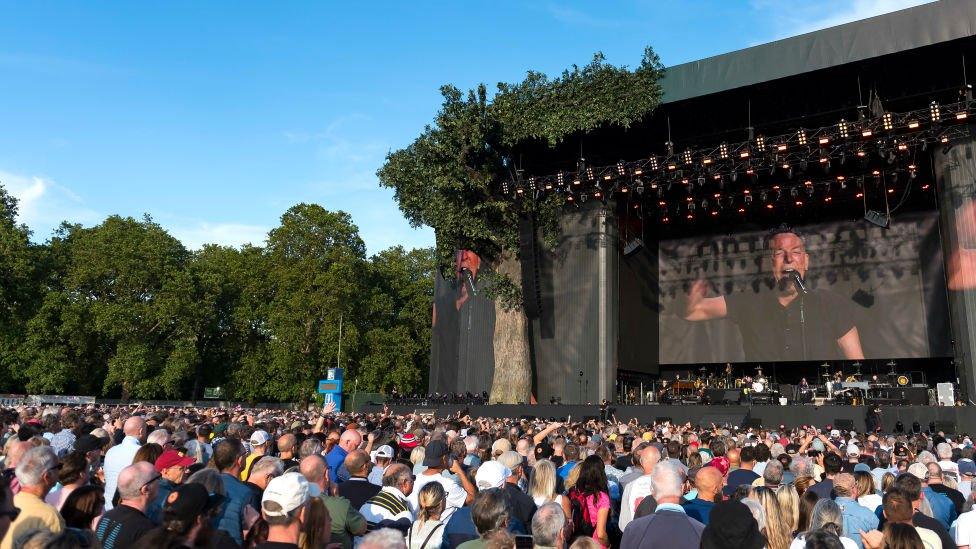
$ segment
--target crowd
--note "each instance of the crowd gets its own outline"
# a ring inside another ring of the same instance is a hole
[[[4,439],[0,483],[0,548],[290,548],[389,549],[571,548],[762,549],[968,549],[976,544],[976,512],[973,507],[976,450],[970,437],[928,433],[889,435],[813,427],[766,429],[589,420],[575,423],[416,415],[334,413],[331,405],[320,411],[114,407],[21,407],[0,412]]]

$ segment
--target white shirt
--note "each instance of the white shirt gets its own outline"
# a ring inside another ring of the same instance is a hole
[[[374,504],[367,502],[360,508],[360,512],[368,522],[377,523],[387,520],[391,520],[395,521],[403,518],[407,518],[412,522],[414,519],[414,515],[409,509],[394,515],[386,509],[379,505]],[[402,500],[406,499],[402,492],[398,488],[387,486],[381,487],[381,492],[386,492],[391,494]]]
[[[619,527],[623,531],[629,523],[633,520],[635,511],[643,499],[652,494],[651,481],[651,475],[645,474],[627,484],[624,489],[621,501],[621,508],[619,520]]]
[[[464,506],[467,496],[467,492],[454,480],[439,474],[431,475],[421,474],[416,476],[413,489],[407,500],[412,512],[416,515],[419,505],[418,500],[421,489],[427,484],[433,482],[439,482],[443,487],[446,494],[446,506],[443,516],[447,516]]]
[[[957,546],[963,546],[965,545],[976,546],[976,511],[969,511],[960,515],[956,521],[950,528],[949,534],[956,542]]]
[[[765,468],[768,463],[769,462],[756,462],[756,463],[752,471],[761,477],[762,477]]]
[[[122,469],[132,464],[135,456],[141,446],[139,439],[131,436],[126,436],[120,444],[109,449],[105,456],[104,464],[105,486],[104,499],[105,497],[105,511],[107,512],[113,508],[112,501],[116,492],[118,477]]]
[[[882,505],[882,496],[875,494],[866,494],[858,497],[857,502],[869,510],[873,512],[880,506]]]
[[[942,460],[938,462],[938,464],[944,473],[951,475],[954,479],[959,480],[959,471],[958,466],[956,463],[949,460]]]
[[[407,538],[409,541],[408,549],[431,549],[440,548],[442,544],[445,527],[444,522],[437,520],[428,520],[421,527],[419,522],[415,522],[412,526]],[[427,540],[426,544],[423,543]]]

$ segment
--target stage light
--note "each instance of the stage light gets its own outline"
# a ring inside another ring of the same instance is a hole
[[[799,145],[804,146],[807,144],[807,136],[805,130],[802,129],[797,132],[798,141]]]
[[[746,211],[746,209],[741,207],[738,210],[738,211],[740,214],[744,214]]]
[[[820,137],[818,141],[820,145],[825,145],[829,143],[829,138],[827,137]]]
[[[544,187],[546,189],[544,190],[551,191],[553,188],[553,184],[550,182],[552,181],[547,181]]]
[[[639,209],[640,205],[639,203],[634,203],[633,208],[635,209]]]
[[[897,145],[897,149],[900,151],[904,151],[908,149],[908,147],[906,143],[900,142]]]
[[[849,136],[848,123],[842,119],[838,125],[840,137],[846,140]],[[821,143],[822,144],[826,143],[822,138]]]
[[[595,173],[593,168],[592,166],[586,168],[586,172],[587,178],[591,180],[595,179]]]
[[[862,192],[858,192],[855,196],[857,197],[855,198],[863,198],[864,194]]]
[[[695,219],[694,218],[694,215],[690,213],[689,212],[686,216],[686,219],[691,220]]]
[[[801,207],[803,204],[803,202],[799,200],[795,201],[795,206],[797,207]]]
[[[659,166],[659,164],[657,158],[652,156],[649,160],[649,166],[651,170],[658,170]]]
[[[719,149],[720,153],[720,157],[723,159],[727,159],[729,155],[728,146],[725,142],[721,143]]]
[[[742,150],[744,151],[740,152],[739,156],[744,159],[749,157],[750,155],[750,151],[748,150]]]
[[[925,184],[921,186],[922,191],[923,190],[927,190],[931,187],[930,186],[929,184]]]
[[[708,165],[712,163],[714,161],[709,157],[704,157],[702,161],[702,162],[704,165]]]
[[[683,178],[681,181],[682,184],[687,185],[690,183],[690,180],[686,178]]]
[[[557,173],[557,182],[558,186],[563,187],[565,182],[564,177],[564,175],[561,171]]]
[[[684,163],[689,164],[691,164],[693,159],[692,154],[692,150],[688,149],[684,151],[682,156]]]
[[[692,202],[693,201],[693,197],[689,196],[687,198],[686,196],[686,200],[689,202]]]
[[[828,157],[824,156],[822,156],[819,158],[819,162],[823,164],[826,164],[828,161]]]
[[[782,168],[785,169],[789,169],[790,167],[789,163],[785,163],[785,161],[782,165]]]
[[[629,191],[629,187],[625,185],[621,187],[620,191],[623,193],[628,193]]]
[[[718,216],[719,214],[720,213],[716,210],[713,210],[711,213],[712,216]]]
[[[659,206],[662,207],[666,207],[666,202],[664,201],[659,201]]]
[[[617,164],[617,169],[618,175],[622,176],[626,174],[626,169],[625,164],[623,160],[619,160]]]
[[[935,123],[940,122],[941,118],[940,108],[937,102],[934,101],[930,103],[930,117],[932,122]]]
[[[713,175],[713,179],[717,181],[721,180],[722,176],[722,175],[717,173]]]
[[[878,176],[880,175],[880,171],[878,170],[873,170],[871,175]]]
[[[756,146],[758,151],[761,152],[765,152],[766,148],[766,145],[764,136],[758,136],[756,139]]]
[[[945,144],[949,142],[949,140],[948,136],[943,136],[940,138],[940,142],[944,144]]]
[[[968,116],[967,112],[963,111],[961,111],[955,114],[957,115],[955,116],[957,120],[963,120],[967,118]]]
[[[574,202],[574,198],[572,195],[568,195],[567,198],[567,202],[571,203]]]
[[[893,129],[893,123],[892,114],[885,112],[882,117],[882,124],[884,130],[889,131]]]
[[[865,155],[866,157],[866,152],[862,149],[858,149],[856,152],[856,156],[863,158]]]
[[[895,192],[895,189],[893,188],[889,188],[888,191],[889,195],[890,194]]]
[[[714,193],[713,196],[713,198],[719,199],[721,197],[721,193]]]
[[[577,186],[580,185],[580,179],[574,179],[573,184]]]
[[[658,185],[656,181],[652,181],[650,185],[651,189],[657,189],[658,187]]]
[[[754,173],[754,171],[751,167],[746,169],[746,174],[749,175],[753,175]]]
[[[913,120],[913,121],[908,122],[907,127],[910,129],[915,129],[919,128],[920,124],[917,120]]]
[[[873,134],[872,130],[868,129],[866,129],[862,131],[862,137],[867,138],[871,137]]]
[[[843,175],[839,175],[837,176],[836,177],[837,181],[842,182],[846,179],[845,178]]]
[[[787,145],[785,144],[781,144],[777,145],[776,149],[778,152],[782,152],[787,150]]]
[[[767,204],[766,207],[768,209],[773,209],[774,207],[774,205],[772,204]]]
[[[607,174],[605,175],[604,175],[603,179],[609,181],[612,177],[612,175],[611,174]]]
[[[642,174],[642,169],[638,168],[634,170],[634,175],[636,175],[638,176]]]
[[[670,163],[667,165],[667,169],[672,171],[676,169],[676,164]]]
[[[602,198],[602,194],[599,190],[595,192],[594,191],[593,196],[596,198]]]
[[[669,218],[670,217],[663,217],[662,220],[663,223],[668,223],[670,221]]]

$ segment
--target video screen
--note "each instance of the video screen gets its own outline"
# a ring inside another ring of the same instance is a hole
[[[659,241],[660,322],[660,364],[815,361],[938,357],[951,356],[945,272],[937,212],[926,212],[896,217],[886,229],[862,220],[826,223],[789,228]]]

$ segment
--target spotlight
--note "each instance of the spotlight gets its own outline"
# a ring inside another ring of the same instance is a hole
[[[927,190],[931,187],[930,186],[929,184],[925,184],[921,186],[922,191],[923,190]]]
[[[738,210],[738,211],[740,214],[744,214],[746,211],[746,209],[741,207]]]
[[[729,155],[728,145],[725,142],[721,143],[719,149],[720,153],[720,157],[723,159],[727,159]]]
[[[713,210],[711,213],[712,216],[718,216],[719,214],[720,213],[716,210]]]
[[[659,166],[657,158],[652,156],[649,160],[649,166],[651,170],[655,170],[655,171],[659,169]]]
[[[634,171],[634,175],[640,176],[643,172],[641,168],[636,168]]]
[[[848,123],[842,119],[838,125],[840,137],[846,140],[849,136]],[[821,140],[821,145],[827,142],[822,140]]]
[[[595,179],[595,173],[593,168],[592,166],[586,168],[586,174],[588,179],[591,180]]]
[[[906,151],[908,148],[907,144],[903,142],[898,142],[897,145],[897,149],[900,151]]]
[[[573,185],[576,186],[580,185],[580,179],[576,178],[573,182]]]
[[[749,157],[750,155],[750,151],[747,149],[746,149],[741,152],[740,152],[739,156],[744,159]]]
[[[774,209],[774,205],[770,203],[771,204],[766,204],[766,208],[769,209]]]
[[[544,186],[545,190],[550,191],[553,189],[553,185],[551,181],[547,181]]]
[[[803,203],[802,201],[798,200],[796,201],[795,202],[795,206],[798,207],[802,207]]]
[[[828,196],[827,195],[824,199],[825,204],[826,203],[830,203],[832,201],[832,197]]]
[[[702,161],[703,166],[704,165],[708,165],[712,163],[714,161],[709,157],[704,157]]]
[[[557,173],[557,183],[559,187],[563,187],[565,182],[564,179],[564,175],[561,171]]]
[[[686,149],[688,150],[685,150],[682,156],[684,163],[689,164],[691,164],[693,159],[692,155],[692,151],[690,149]]]
[[[885,112],[882,117],[882,124],[884,130],[889,131],[893,129],[893,122],[891,113]]]
[[[862,137],[867,138],[871,137],[873,134],[872,130],[868,129],[864,129],[862,132]]]
[[[964,111],[959,111],[955,116],[957,120],[963,120],[967,118],[968,114]]]
[[[620,190],[621,193],[628,193],[629,191],[629,187],[625,185],[623,185]]]
[[[756,147],[759,152],[765,152],[766,148],[765,137],[760,135],[756,139]]]
[[[677,168],[676,164],[672,163],[670,163],[667,165],[667,169],[671,171],[675,170]]]
[[[618,175],[623,176],[626,174],[626,169],[625,164],[623,160],[619,160],[617,164],[617,171]]]
[[[820,138],[819,137],[818,143],[821,145],[825,145],[829,143],[829,138],[825,136]]]
[[[802,129],[797,132],[797,136],[799,145],[804,146],[807,144],[807,136],[805,130]]]
[[[930,117],[932,122],[935,123],[940,122],[941,118],[940,108],[937,102],[934,101],[930,103]]]
[[[669,217],[666,216],[662,218],[662,222],[664,223],[668,223],[670,221]]]
[[[502,182],[502,184],[501,189],[503,194],[507,195],[510,191],[509,183],[507,180]]]
[[[785,144],[781,144],[777,145],[776,149],[778,152],[782,152],[787,150],[787,145]]]
[[[913,120],[913,121],[908,122],[907,127],[910,129],[915,129],[919,128],[920,124],[917,120]]]

